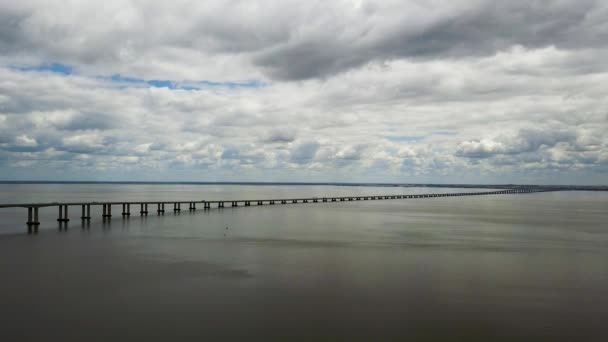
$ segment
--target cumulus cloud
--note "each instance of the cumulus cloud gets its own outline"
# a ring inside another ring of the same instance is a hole
[[[432,1],[171,1],[90,1],[67,4],[50,1],[26,0],[0,3],[0,169],[5,177],[46,178],[33,170],[60,170],[60,177],[96,174],[109,179],[148,177],[162,180],[177,170],[190,180],[315,180],[406,181],[537,181],[539,173],[549,182],[603,182],[607,180],[608,109],[608,6],[602,0],[496,1],[482,0]]]
[[[551,148],[560,143],[564,143],[569,145],[576,140],[577,136],[575,132],[568,130],[556,130],[558,131],[535,129],[522,129],[516,135],[510,136],[501,136],[494,139],[486,139],[466,141],[460,143],[456,152],[456,155],[473,158],[486,158],[501,154],[509,154],[513,155],[517,154],[537,152],[540,148]]]

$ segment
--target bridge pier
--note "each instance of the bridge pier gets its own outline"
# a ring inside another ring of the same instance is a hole
[[[164,207],[164,203],[157,203],[157,213],[159,214],[164,213],[165,209]]]
[[[304,198],[303,203],[308,203],[308,201],[309,200],[305,199]]]
[[[274,200],[270,200],[269,203],[270,205],[274,205],[275,203],[275,201]]]
[[[296,199],[292,200],[292,204],[293,202],[295,204],[299,202],[297,201],[299,200]]]
[[[179,203],[173,203],[174,205],[174,212],[178,212],[181,211],[181,204]]]
[[[218,208],[224,208],[224,202],[218,202]]]
[[[148,204],[146,203],[141,203],[140,206],[140,213],[143,217],[143,215],[147,215],[148,213]]]
[[[112,216],[111,211],[111,204],[103,204],[103,212],[102,217],[106,218],[110,218]]]
[[[257,205],[263,205],[263,201],[257,201]]]
[[[204,202],[204,209],[211,209],[211,204],[207,202]]]
[[[38,231],[38,227],[40,223],[38,219],[38,207],[28,207],[28,220],[26,224],[28,228],[28,234],[31,234],[32,232],[37,233]]]
[[[67,222],[69,221],[68,214],[68,205],[59,205],[59,216],[57,220],[59,222]]]
[[[239,204],[235,201],[232,201],[231,204],[232,207],[237,207],[238,205]]]
[[[123,209],[122,215],[123,217],[128,216],[130,216],[130,204],[126,203],[123,203],[122,206],[122,211]]]
[[[83,204],[82,207],[82,212],[81,219],[84,220],[89,220],[91,219],[90,212],[90,204]]]

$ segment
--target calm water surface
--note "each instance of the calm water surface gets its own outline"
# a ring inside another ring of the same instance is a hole
[[[115,207],[113,220],[103,223],[97,210],[90,225],[81,226],[79,208],[73,208],[67,230],[58,230],[56,208],[41,210],[42,228],[37,236],[25,236],[25,209],[0,210],[0,340],[161,340],[207,339],[216,340],[430,340],[494,341],[499,340],[595,341],[606,340],[605,321],[608,315],[608,192],[559,192],[535,194],[241,207],[191,212],[156,214],[152,206],[148,217],[120,218],[120,207]],[[306,186],[77,185],[0,185],[0,203],[93,200],[185,200],[466,191],[462,189]]]

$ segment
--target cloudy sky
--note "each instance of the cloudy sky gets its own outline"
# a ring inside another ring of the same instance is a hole
[[[544,183],[608,184],[608,2],[601,0],[490,0],[274,1],[196,1],[102,1],[0,0],[0,180],[320,181],[369,182]]]

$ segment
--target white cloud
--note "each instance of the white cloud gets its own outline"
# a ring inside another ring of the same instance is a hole
[[[35,147],[38,145],[36,139],[28,137],[27,135],[20,135],[15,138],[15,145],[19,147]]]
[[[0,169],[7,177],[41,165],[61,169],[66,178],[78,171],[113,179],[122,166],[160,180],[178,168],[194,180],[271,180],[322,180],[397,181],[522,181],[542,173],[548,181],[607,182],[608,116],[608,50],[606,5],[599,1],[554,1],[498,2],[481,0],[441,2],[395,1],[342,1],[318,3],[295,1],[214,1],[78,2],[67,6],[57,1],[24,1],[0,4]],[[200,88],[191,90],[151,87],[144,81],[157,79]],[[74,67],[74,74],[64,75],[35,66],[56,62]],[[111,80],[110,75],[142,78],[138,84]],[[218,85],[212,82],[234,82],[256,80],[253,86]]]

